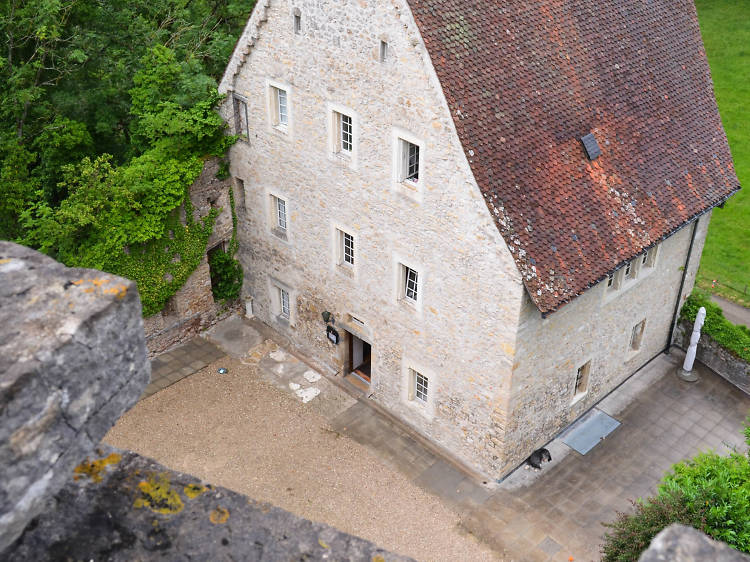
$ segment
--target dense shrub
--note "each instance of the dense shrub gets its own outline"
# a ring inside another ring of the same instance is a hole
[[[746,326],[736,325],[728,321],[724,316],[721,308],[710,300],[709,296],[696,290],[688,298],[683,306],[680,316],[680,320],[685,320],[693,323],[700,307],[706,307],[706,317],[703,332],[709,335],[721,345],[731,351],[744,360],[750,361],[750,330]]]
[[[678,523],[689,525],[743,552],[750,552],[750,463],[747,456],[735,453],[725,457],[712,453],[701,453],[694,458],[678,463],[663,479],[656,496],[635,502],[633,514],[618,513],[615,522],[604,524],[610,529],[606,534],[601,550],[603,562],[615,562],[636,561],[655,535],[668,525]],[[745,429],[746,441],[750,435],[750,430]]]
[[[688,497],[681,493],[675,492],[633,502],[634,514],[618,513],[617,518],[613,523],[605,523],[605,526],[611,529],[605,536],[605,542],[601,550],[602,560],[606,562],[626,562],[637,561],[643,551],[647,549],[652,539],[663,529],[673,523],[680,523],[704,530],[703,521],[699,512],[694,510]]]
[[[232,300],[239,297],[243,281],[243,272],[240,263],[233,257],[231,253],[219,249],[210,253],[209,260],[212,290],[214,298],[218,301]]]

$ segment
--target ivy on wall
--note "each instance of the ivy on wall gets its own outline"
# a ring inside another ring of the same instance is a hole
[[[240,296],[243,280],[243,271],[240,263],[234,256],[238,250],[237,231],[237,220],[233,188],[229,186],[229,194],[232,222],[232,236],[226,251],[218,249],[209,254],[212,290],[214,299],[221,302],[235,299]],[[223,174],[224,168],[220,167],[219,174]]]

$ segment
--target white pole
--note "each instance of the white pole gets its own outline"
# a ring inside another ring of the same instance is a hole
[[[678,370],[678,376],[682,379],[691,382],[697,382],[698,378],[692,371],[702,328],[705,322],[706,310],[702,306],[697,313],[689,345],[682,368]]]

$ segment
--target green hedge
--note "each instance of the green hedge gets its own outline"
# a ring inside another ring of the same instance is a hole
[[[604,524],[608,529],[601,547],[602,561],[607,562],[637,561],[640,555],[660,531],[672,523],[680,523],[691,526],[718,540],[723,541],[739,551],[750,552],[750,463],[747,455],[734,452],[724,457],[710,451],[673,465],[671,471],[664,476],[655,496],[634,502],[634,510],[632,514],[618,513],[615,522]],[[745,434],[747,442],[750,432],[746,426]]]
[[[720,307],[711,301],[707,294],[696,291],[689,296],[682,309],[679,320],[687,320],[692,324],[700,307],[706,307],[706,317],[703,332],[709,335],[721,345],[746,361],[750,362],[750,329],[742,325],[736,325],[728,321],[724,316]]]

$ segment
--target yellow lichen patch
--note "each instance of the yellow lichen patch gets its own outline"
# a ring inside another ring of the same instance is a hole
[[[321,539],[318,540],[319,545],[323,548],[328,549],[330,548],[328,544],[326,543]]]
[[[164,514],[174,514],[180,512],[184,506],[183,502],[177,491],[172,488],[166,474],[162,473],[160,474],[152,474],[147,480],[139,482],[138,487],[141,495],[134,501],[134,507],[138,508],[147,507],[154,512]]]
[[[193,499],[197,497],[208,490],[206,487],[198,484],[190,484],[184,487],[184,493],[189,499]]]
[[[89,461],[88,457],[74,469],[74,480],[79,480],[82,476],[86,476],[96,483],[101,482],[102,478],[102,473],[108,465],[119,463],[122,458],[120,454],[112,453],[109,456],[100,459]]]
[[[209,518],[212,524],[222,524],[226,522],[229,517],[229,513],[228,509],[218,506],[210,513]]]
[[[127,293],[127,286],[120,284],[110,288],[102,290],[104,294],[112,294],[116,296],[116,297],[120,299],[124,298]]]
[[[377,555],[372,558],[372,562],[385,562],[385,560],[382,556],[378,555]]]

